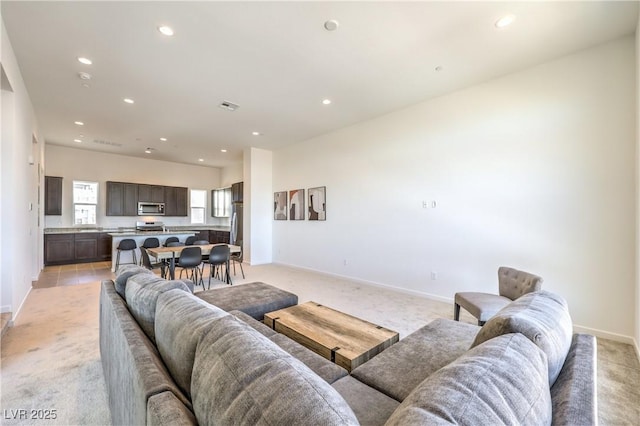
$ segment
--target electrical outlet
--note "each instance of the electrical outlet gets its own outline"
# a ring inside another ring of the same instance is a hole
[[[431,271],[431,280],[437,280],[437,272],[433,271]]]
[[[343,265],[346,266],[347,266],[348,262],[347,259],[344,259],[343,261]]]

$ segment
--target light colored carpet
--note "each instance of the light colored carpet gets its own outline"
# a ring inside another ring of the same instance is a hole
[[[110,422],[105,386],[99,356],[98,336],[99,298],[100,282],[90,284],[36,289],[32,290],[15,325],[2,337],[0,423],[10,425],[45,424],[68,425],[102,425]],[[246,280],[239,275],[234,278],[235,285],[256,281],[269,283],[298,295],[300,303],[312,300],[397,331],[404,337],[436,318],[453,318],[453,307],[448,304],[322,274],[276,265],[245,266]],[[600,425],[640,425],[640,366],[631,345],[598,339],[598,396]],[[58,418],[52,422],[34,419],[11,420],[12,410],[55,409]],[[461,320],[472,323],[476,320],[463,310]],[[226,284],[212,282],[212,287],[222,287]]]

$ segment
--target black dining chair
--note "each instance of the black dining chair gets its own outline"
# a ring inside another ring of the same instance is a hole
[[[230,250],[227,245],[218,245],[213,247],[209,255],[208,261],[209,265],[209,274],[208,289],[210,289],[211,279],[214,276],[223,281],[221,267],[225,266],[225,280],[228,284],[232,284],[229,274],[229,262]]]
[[[161,272],[161,277],[166,279],[166,264],[163,262],[158,262],[152,263],[149,255],[146,248],[143,246],[140,247],[141,259],[141,265],[146,268],[153,271],[155,269],[160,268]]]
[[[190,246],[183,249],[180,254],[176,267],[183,268],[180,272],[180,278],[182,278],[182,271],[191,271],[191,278],[187,273],[187,278],[192,280],[195,286],[199,284],[198,275],[199,267],[202,262],[202,251],[201,247],[197,246]]]
[[[137,244],[134,239],[124,239],[119,242],[117,248],[117,252],[115,269],[116,273],[120,265],[120,257],[122,251],[132,251],[132,258],[133,262],[128,262],[137,265],[137,261],[136,254]]]
[[[175,242],[179,242],[179,240],[178,238],[174,236],[175,237],[168,237],[165,241],[164,245],[166,246],[164,247],[169,247],[169,244]]]
[[[238,263],[240,267],[242,274],[243,279],[245,278],[245,274],[244,273],[242,264],[243,260],[243,241],[241,240],[237,240],[236,245],[240,247],[240,252],[238,252],[230,254],[230,260],[233,264],[233,273],[235,277],[236,273],[235,264]]]
[[[140,247],[145,249],[152,248],[156,248],[160,247],[160,243],[158,238],[154,237],[149,237],[151,238],[146,238],[143,243]],[[141,253],[140,265],[144,266],[143,261],[142,255]],[[147,255],[148,257],[148,252]]]
[[[196,242],[196,237],[194,236],[188,236],[185,241],[185,245],[190,246],[190,245],[194,245],[195,240]]]

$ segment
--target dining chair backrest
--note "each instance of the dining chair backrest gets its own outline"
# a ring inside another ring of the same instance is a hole
[[[202,261],[202,249],[198,246],[190,246],[182,250],[179,257],[179,263],[180,267],[184,267],[195,266],[199,265]]]
[[[179,242],[179,240],[178,238],[174,236],[175,237],[168,237],[165,242],[165,246],[169,247],[169,244],[175,242]]]
[[[217,245],[212,248],[209,255],[209,264],[222,264],[226,263],[229,259],[230,254],[230,250],[229,246],[225,245]]]
[[[173,247],[184,246],[185,244],[181,242],[177,241],[173,241],[166,244],[166,247]]]
[[[193,245],[208,245],[210,244],[209,241],[205,240],[197,240],[193,242]]]
[[[160,243],[158,238],[154,237],[150,237],[145,239],[141,247],[148,248],[156,248],[160,246]]]
[[[195,240],[196,242],[196,237],[194,236],[189,236],[185,241],[185,245],[189,246],[190,245],[194,245]]]
[[[151,263],[150,258],[146,249],[144,245],[140,247],[140,251],[142,259],[142,266],[152,271],[153,267]]]

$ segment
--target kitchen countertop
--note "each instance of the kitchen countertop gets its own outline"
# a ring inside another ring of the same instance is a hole
[[[79,228],[68,227],[64,228],[44,228],[44,234],[57,234],[80,233],[102,233],[117,234],[117,236],[130,235],[149,235],[153,232],[158,235],[165,235],[191,233],[202,230],[213,230],[227,232],[231,231],[229,226],[220,226],[208,225],[196,226],[190,225],[192,226],[167,226],[168,231],[136,231],[135,227],[111,227]]]

